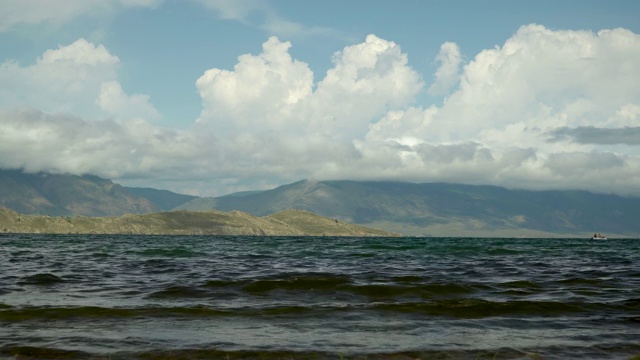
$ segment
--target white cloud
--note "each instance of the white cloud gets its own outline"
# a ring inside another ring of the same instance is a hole
[[[18,25],[23,24],[33,25],[47,22],[55,24],[63,24],[72,21],[73,19],[85,16],[103,16],[123,7],[155,7],[163,0],[54,0],[21,0],[17,1],[13,0],[0,0],[0,32],[7,31]]]
[[[154,120],[159,118],[160,114],[151,103],[148,95],[140,94],[127,95],[123,90],[119,82],[115,81],[101,83],[100,92],[96,101],[100,108],[112,115],[121,118],[138,118],[150,120]]]
[[[118,57],[111,55],[103,45],[96,46],[82,38],[67,46],[60,46],[55,50],[49,50],[45,51],[42,57],[38,60],[38,64],[44,65],[47,64],[51,65],[58,64],[69,64],[72,66],[85,66],[116,65],[119,61]]]
[[[37,61],[34,65],[23,67],[12,61],[7,61],[0,65],[0,106],[30,106],[53,112],[69,112],[83,116],[96,115],[93,103],[97,96],[101,82],[110,81],[116,77],[116,68],[119,62],[118,57],[111,55],[102,45],[96,46],[82,38],[69,45],[61,46],[55,50],[48,50]]]
[[[412,103],[423,85],[419,75],[407,65],[407,57],[397,44],[379,38],[374,35],[367,35],[365,42],[347,47],[342,51],[334,55],[334,66],[318,84],[314,95],[310,100],[308,108],[308,117],[313,119],[318,124],[311,129],[315,131],[327,131],[333,135],[348,140],[357,139],[364,136],[369,126],[389,111],[402,108]]]
[[[455,138],[466,139],[489,127],[501,128],[521,121],[531,127],[597,125],[627,104],[638,103],[638,92],[633,80],[640,69],[637,62],[640,57],[640,37],[626,30],[605,30],[596,34],[586,31],[551,31],[537,24],[523,27],[501,47],[483,51],[464,67],[459,91],[451,95],[446,104],[441,108],[442,117],[456,121],[439,121],[438,130],[451,133],[455,129]]]
[[[423,157],[421,162],[414,162],[412,166],[423,170],[422,178],[434,179],[438,169],[447,174],[442,180],[454,180],[533,188],[548,187],[578,187],[599,191],[614,191],[639,194],[636,180],[640,175],[638,147],[625,146],[633,143],[624,127],[638,126],[637,108],[640,103],[640,90],[634,83],[640,76],[640,36],[624,29],[604,30],[597,33],[586,31],[552,31],[537,24],[523,27],[500,47],[483,51],[464,67],[459,89],[446,98],[443,106],[425,109],[415,108],[390,113],[379,122],[372,126],[362,147],[379,146],[381,141],[396,142],[409,134],[413,140],[404,157],[411,158],[408,154],[423,154],[424,147],[451,146],[473,143],[480,144],[490,152],[491,157],[447,155],[430,152],[430,160]],[[569,134],[584,134],[583,127],[599,127],[607,137],[598,147],[597,140],[589,143],[567,140],[583,138],[566,137],[564,141],[549,142],[549,133],[557,129]],[[475,173],[456,178],[459,169],[454,162],[442,169],[442,162],[452,157]],[[514,148],[526,155],[523,161],[511,156]],[[608,173],[616,173],[616,188],[611,188]],[[421,182],[421,176],[407,173],[406,177]],[[397,170],[400,175],[405,168],[398,166]],[[627,179],[619,178],[624,173]]]
[[[288,51],[290,44],[273,37],[263,44],[263,52],[256,56],[248,54],[240,56],[233,71],[214,69],[208,70],[196,83],[205,107],[198,122],[214,124],[217,131],[222,135],[236,134],[241,132],[291,134],[295,136],[308,135],[323,135],[329,138],[338,138],[348,141],[363,135],[371,122],[383,115],[387,111],[404,106],[412,101],[421,86],[419,76],[407,66],[407,58],[396,44],[370,35],[364,43],[348,47],[334,57],[335,65],[313,91],[313,74],[306,64],[292,59]]]
[[[121,60],[111,53],[102,45],[96,45],[81,38],[71,44],[45,51],[35,64],[24,67],[10,60],[0,64],[0,107],[32,107],[51,113],[64,112],[90,119],[98,119],[108,116],[115,116],[120,119],[124,119],[140,117],[149,120],[157,119],[160,115],[150,102],[147,95],[140,94],[126,95],[117,80],[117,69]]]
[[[447,95],[450,91],[459,81],[459,71],[462,60],[460,49],[457,44],[450,42],[445,42],[441,47],[436,59],[440,66],[435,74],[435,82],[428,88],[428,93],[432,95]]]
[[[311,93],[312,89],[313,74],[306,64],[292,59],[288,52],[290,42],[280,42],[277,38],[273,37],[263,44],[263,52],[257,56],[247,54],[239,57],[238,62],[233,71],[214,69],[208,70],[197,80],[196,85],[203,100],[204,108],[199,122],[215,122],[217,131],[222,135],[243,131],[254,131],[260,129],[264,131],[286,131],[294,119],[290,113],[291,108]]]

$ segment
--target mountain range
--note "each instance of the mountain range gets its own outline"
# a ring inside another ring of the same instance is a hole
[[[0,170],[0,206],[22,213],[56,216],[117,216],[125,214],[145,214],[176,210],[203,211],[215,210],[226,212],[237,210],[256,216],[265,216],[291,209],[304,210],[328,218],[410,236],[494,236],[517,237],[584,237],[599,231],[612,237],[640,237],[640,222],[636,219],[640,211],[640,198],[571,190],[538,191],[510,189],[499,187],[441,183],[424,183],[345,181],[317,181],[305,180],[268,190],[237,193],[219,197],[198,197],[149,188],[124,187],[99,177],[49,174],[27,174],[23,172]]]
[[[344,221],[415,236],[478,236],[541,237],[586,236],[595,232],[605,232],[611,236],[638,236],[640,232],[640,222],[636,219],[640,211],[640,198],[611,195],[571,190],[544,191],[512,190],[500,187],[439,183],[422,183],[342,181],[301,181],[271,190],[239,196],[194,199],[177,207],[181,209],[200,210],[213,208],[224,211],[235,209],[258,215],[266,214],[288,208],[307,210],[323,216],[335,217]]]

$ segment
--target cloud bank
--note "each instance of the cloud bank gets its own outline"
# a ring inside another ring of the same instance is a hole
[[[269,37],[258,54],[242,54],[233,69],[210,68],[194,83],[202,100],[202,112],[190,127],[178,130],[158,127],[152,123],[160,115],[145,94],[128,95],[117,80],[118,57],[100,45],[81,40],[46,52],[30,67],[7,60],[0,68],[0,167],[75,173],[91,173],[130,182],[165,185],[173,190],[209,195],[274,186],[304,178],[414,181],[419,182],[445,181],[535,189],[582,189],[600,192],[640,195],[640,88],[634,83],[640,76],[640,36],[622,28],[596,32],[567,30],[555,31],[535,24],[522,27],[501,46],[479,52],[464,64],[461,50],[456,43],[444,43],[435,61],[441,65],[435,74],[421,75],[411,68],[400,45],[373,35],[334,54],[332,68],[319,77],[303,62],[290,55],[291,43]],[[433,95],[437,105],[423,106],[416,100],[426,93]],[[227,16],[242,16],[244,10],[239,8]]]

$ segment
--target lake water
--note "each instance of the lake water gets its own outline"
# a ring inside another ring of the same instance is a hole
[[[640,354],[640,240],[628,239],[597,241],[583,239],[395,238],[67,235],[26,235],[4,234],[0,236],[0,359],[56,358],[75,359],[268,359],[339,359],[346,358],[369,359],[629,359]]]

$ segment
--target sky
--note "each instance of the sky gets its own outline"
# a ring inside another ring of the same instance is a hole
[[[502,186],[515,189],[572,189],[640,197],[640,2],[633,0],[590,1],[413,0],[0,0],[0,168],[42,172],[97,175],[127,186],[150,187],[201,196],[218,196],[239,191],[268,189],[304,179],[442,182]]]

